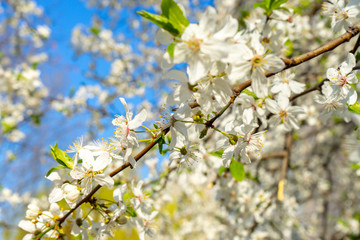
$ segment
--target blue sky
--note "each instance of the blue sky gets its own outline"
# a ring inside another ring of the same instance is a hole
[[[75,52],[71,45],[71,36],[73,28],[78,24],[88,27],[92,25],[92,17],[96,15],[103,19],[105,24],[113,24],[110,17],[106,15],[107,11],[90,8],[86,8],[86,2],[78,0],[36,0],[37,4],[43,7],[44,15],[41,19],[34,24],[46,24],[50,26],[51,30],[51,36],[44,50],[49,54],[50,62],[39,65],[41,72],[41,77],[47,87],[49,87],[51,96],[55,96],[60,93],[66,96],[70,93],[71,89],[76,88],[83,84],[92,84],[97,83],[84,77],[84,73],[88,68],[90,57],[85,54],[75,59]],[[49,145],[53,145],[57,141],[60,148],[65,149],[78,137],[85,134],[88,130],[86,126],[86,121],[90,114],[79,114],[71,119],[66,118],[60,114],[53,111],[42,119],[42,125],[35,130],[25,126],[25,130],[32,134],[26,140],[39,146],[38,152],[29,154],[21,154],[21,145],[14,146],[10,145],[5,147],[5,149],[11,149],[15,151],[19,151],[19,158],[15,162],[11,164],[2,177],[8,180],[0,182],[4,187],[15,189],[20,185],[30,185],[27,187],[22,187],[22,190],[33,190],[39,187],[37,183],[28,184],[32,176],[28,177],[24,175],[20,179],[12,173],[18,172],[18,169],[22,167],[24,161],[28,161],[37,156],[44,156],[50,149]],[[138,7],[130,11],[126,10],[119,12],[119,20],[115,25],[116,33],[122,32],[125,36],[125,39],[132,45],[135,52],[137,52],[136,47],[140,40],[135,37],[136,33],[131,31],[127,21],[135,16],[139,17],[135,12],[144,8]],[[40,179],[45,175],[53,162],[46,160],[38,160],[42,163],[39,167],[33,166]],[[154,102],[160,97],[161,92],[149,88],[147,96],[152,96],[147,100]],[[106,137],[111,135],[113,131],[111,124],[111,118],[104,120],[109,122],[109,128],[105,131],[99,133],[98,137]],[[109,70],[109,63],[104,61],[100,63],[100,71],[105,77]],[[125,114],[124,110],[120,102],[114,106],[118,114]],[[133,103],[134,109],[139,100],[133,99],[127,99],[128,103]],[[200,1],[202,8],[213,1]],[[43,179],[40,183],[40,188],[50,182]],[[149,11],[154,11],[152,6]]]

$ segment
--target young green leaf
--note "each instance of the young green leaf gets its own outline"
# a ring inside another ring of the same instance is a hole
[[[56,166],[58,167],[53,167],[47,172],[46,177],[47,177],[54,171],[58,169],[67,168],[64,166]]]
[[[256,100],[260,99],[255,93],[247,89],[244,89],[242,92],[250,96],[251,96]]]
[[[221,166],[218,173],[218,176],[220,176],[228,169],[226,167],[222,166]]]
[[[176,44],[172,43],[167,47],[167,50],[169,54],[170,57],[173,58],[174,58],[174,49],[175,45]]]
[[[348,106],[348,110],[351,112],[355,113],[360,114],[360,103],[358,102],[354,103],[356,104],[350,105]]]
[[[216,157],[222,158],[222,157],[224,150],[222,149],[215,152],[213,152],[209,153],[213,156],[217,156]]]
[[[240,181],[244,180],[245,178],[245,174],[244,165],[242,163],[235,160],[232,160],[229,167],[231,175],[232,175],[235,180]]]
[[[161,4],[162,14],[162,16],[165,16],[174,27],[178,30],[181,35],[185,29],[189,24],[188,20],[184,15],[181,9],[178,5],[174,0],[163,0]]]
[[[174,36],[178,36],[179,35],[179,31],[170,23],[169,19],[164,16],[162,16],[150,13],[145,11],[140,11],[142,12],[137,12],[139,15],[145,18],[154,23],[160,27],[167,31]]]
[[[67,168],[73,169],[73,162],[72,158],[69,157],[65,152],[58,148],[57,144],[56,142],[53,148],[51,145],[51,151],[52,155],[55,160],[56,161],[61,165]]]

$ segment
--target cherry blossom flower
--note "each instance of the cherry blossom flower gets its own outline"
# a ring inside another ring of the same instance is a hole
[[[356,0],[353,0],[349,2],[349,3],[345,5],[345,1],[343,0],[331,0],[323,3],[323,13],[327,15],[331,18],[331,25],[334,32],[337,32],[343,29],[347,30],[351,25],[355,23],[360,12],[360,8],[359,7],[360,1]]]
[[[231,74],[228,76],[232,79],[241,79],[249,76],[252,80],[252,87],[256,95],[260,97],[265,97],[268,93],[268,82],[265,73],[273,73],[282,70],[285,66],[284,62],[278,57],[273,54],[268,54],[266,50],[258,40],[258,35],[255,34],[251,39],[251,46],[253,50],[252,52],[248,47],[243,47],[243,51],[233,56],[233,58]]]
[[[252,133],[254,129],[252,126],[242,125],[233,127],[235,123],[231,122],[226,125],[225,131],[229,134],[229,138],[222,140],[218,142],[218,148],[224,149],[222,156],[223,163],[225,167],[229,167],[231,161],[233,157],[237,159],[241,156],[241,161],[245,163],[250,163],[251,160],[248,154],[253,153],[258,157],[261,156],[260,152],[263,146],[264,136],[264,132],[255,133],[255,134]]]
[[[137,221],[136,222],[137,227],[140,229],[139,234],[139,236],[140,240],[145,240],[145,235],[147,235],[152,238],[155,237],[155,230],[159,229],[158,228],[157,225],[154,224],[154,219],[158,213],[157,211],[154,211],[150,214],[143,213],[141,210],[138,210],[137,213],[139,216],[141,218]]]
[[[294,80],[296,74],[286,71],[278,74],[274,76],[274,84],[272,88],[271,87],[271,92],[277,94],[275,93],[283,94],[287,97],[290,97],[292,92],[297,94],[302,92],[304,90],[305,84],[301,83],[298,82]]]
[[[266,99],[266,106],[269,111],[274,114],[270,119],[269,121],[270,125],[275,126],[281,125],[285,131],[289,131],[292,129],[298,129],[299,127],[298,123],[297,122],[296,115],[303,113],[304,113],[304,111],[301,107],[297,106],[290,106],[290,103],[288,98],[283,95],[279,95],[277,101],[275,101],[271,99]]]
[[[116,126],[115,137],[120,139],[124,141],[123,145],[126,149],[124,161],[129,161],[134,168],[136,165],[135,159],[131,156],[133,146],[139,147],[137,139],[136,134],[133,130],[141,126],[144,121],[146,120],[147,114],[146,110],[144,109],[138,114],[133,118],[133,113],[128,110],[126,102],[124,98],[120,98],[120,102],[121,101],[125,109],[126,113],[126,117],[122,116],[119,116],[112,121],[112,125]]]
[[[321,119],[324,123],[325,122],[335,113],[337,113],[343,117],[346,122],[349,122],[351,119],[346,103],[346,99],[342,98],[339,99],[334,97],[338,93],[334,93],[335,89],[327,82],[326,81],[322,87],[322,94],[319,94],[314,97],[314,101],[318,103],[323,105],[324,109],[320,112]]]
[[[82,180],[81,185],[84,194],[88,194],[92,189],[93,185],[93,181],[94,181],[103,186],[112,187],[115,181],[109,176],[104,174],[102,170],[108,166],[111,162],[111,158],[103,155],[98,156],[95,160],[94,155],[90,150],[84,149],[79,151],[79,156],[82,160],[82,167],[77,166],[72,169],[70,173],[71,177],[75,179]]]
[[[178,145],[183,147],[175,147],[171,153],[169,157],[169,167],[173,163],[171,162],[176,161],[179,166],[186,165],[187,167],[194,166],[194,162],[195,163],[203,158],[201,154],[198,150],[198,146],[196,144],[192,144],[189,142],[184,142],[184,145]]]
[[[201,78],[207,75],[208,70],[210,67],[211,61],[221,60],[227,57],[229,50],[229,44],[225,40],[230,37],[234,36],[237,31],[238,25],[237,20],[231,17],[227,17],[224,25],[221,29],[217,31],[216,16],[216,11],[213,7],[208,7],[204,14],[201,16],[198,24],[189,24],[181,36],[181,41],[175,45],[174,52],[174,63],[188,62],[188,72],[191,85],[195,83]]]
[[[327,77],[331,83],[333,90],[333,94],[329,96],[331,101],[335,99],[342,99],[342,98],[346,99],[347,103],[351,105],[357,101],[357,94],[354,88],[348,84],[355,84],[359,82],[354,72],[352,71],[356,64],[355,58],[353,54],[349,53],[346,61],[342,63],[339,69],[329,68],[327,71]]]

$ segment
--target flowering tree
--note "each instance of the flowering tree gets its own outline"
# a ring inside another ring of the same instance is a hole
[[[115,115],[106,127],[113,128],[113,134],[106,139],[96,140],[80,137],[66,150],[60,149],[56,143],[51,146],[51,154],[57,165],[49,169],[45,177],[54,184],[46,199],[31,199],[25,216],[17,225],[27,232],[23,239],[67,239],[72,236],[84,239],[129,238],[188,239],[356,239],[360,237],[359,181],[360,157],[359,125],[360,104],[357,97],[359,60],[360,30],[360,1],[333,1],[312,3],[305,1],[267,0],[251,4],[240,1],[219,1],[201,11],[192,8],[190,3],[163,0],[157,8],[138,11],[143,20],[142,30],[157,30],[151,39],[163,46],[143,45],[143,55],[138,56],[127,45],[122,43],[96,19],[91,27],[84,29],[77,27],[73,30],[72,43],[78,55],[90,54],[93,61],[87,75],[101,83],[80,87],[72,97],[59,96],[50,100],[50,107],[68,116],[74,115],[82,108],[89,108],[94,119],[109,116],[108,104],[123,105],[125,115]],[[2,134],[10,141],[20,141],[23,135],[16,125],[28,117],[35,119],[41,115],[36,112],[37,106],[47,95],[40,82],[38,69],[23,64],[20,69],[15,61],[1,73],[8,87],[2,90],[1,106],[10,106],[1,111]],[[147,88],[162,89],[165,98],[156,103],[162,106],[160,116],[153,114],[156,108],[148,102],[141,104],[136,114],[125,98],[132,96],[147,96]],[[110,16],[116,17],[116,12],[123,8],[131,8],[137,1],[128,2],[92,0],[88,4],[107,11]],[[37,14],[35,3],[25,0],[10,0],[5,2],[15,13],[23,12],[17,20],[21,23],[24,14]],[[51,31],[43,25],[34,28],[30,28],[32,42],[39,46]],[[111,63],[110,73],[107,77],[98,76],[97,67],[101,57]],[[141,166],[144,161],[150,171],[139,179],[133,175]],[[152,74],[146,76],[138,67],[140,63],[148,67]],[[85,100],[96,97],[100,104],[96,109]],[[13,110],[18,105],[22,107],[14,117]],[[93,126],[99,126],[101,121],[92,121]],[[27,10],[20,9],[16,6],[27,6]],[[15,29],[21,29],[23,25],[19,24]],[[25,81],[16,87],[17,81]]]

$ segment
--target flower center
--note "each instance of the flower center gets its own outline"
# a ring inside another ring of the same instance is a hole
[[[193,39],[192,39],[186,42],[188,45],[188,46],[192,51],[196,52],[200,50],[201,42],[202,44],[202,39],[195,38]]]
[[[183,155],[186,155],[187,154],[187,150],[186,150],[185,146],[180,149],[180,153]]]
[[[347,82],[347,77],[345,76],[341,76],[339,79],[338,84],[344,86]]]
[[[286,122],[285,121],[285,117],[286,118],[288,114],[287,111],[283,110],[282,109],[279,113],[279,115],[281,118],[282,123]]]
[[[252,65],[255,67],[261,66],[262,62],[262,56],[260,55],[256,55],[250,60],[252,61]]]

